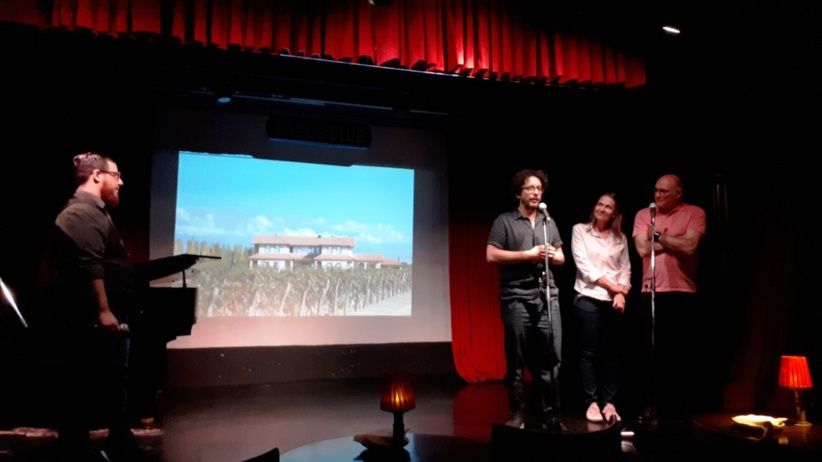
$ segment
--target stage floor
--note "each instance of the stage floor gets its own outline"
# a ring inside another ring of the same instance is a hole
[[[282,453],[310,443],[362,433],[390,433],[393,416],[379,409],[380,379],[346,379],[245,386],[171,390],[161,398],[162,420],[158,423],[163,434],[151,433],[138,435],[141,443],[152,446],[153,460],[160,462],[224,462],[245,460],[278,447]],[[505,388],[502,383],[466,384],[456,377],[415,377],[413,383],[416,393],[416,408],[405,414],[405,423],[410,432],[438,435],[449,435],[489,442],[493,424],[503,423],[508,416]],[[23,439],[17,438],[12,445],[13,452],[3,452],[3,440],[9,448],[9,439],[0,437],[0,462],[10,461],[47,460],[53,453],[54,433]],[[636,450],[631,440],[623,440],[619,459],[629,461],[656,460],[670,460],[673,454],[667,453],[662,458]],[[673,460],[693,460],[686,454]]]

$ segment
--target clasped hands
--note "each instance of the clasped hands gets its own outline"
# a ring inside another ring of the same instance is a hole
[[[538,245],[527,251],[526,251],[533,260],[538,261],[544,260],[547,254],[548,260],[553,259],[556,254],[557,248],[552,246],[549,244],[542,245]]]
[[[624,312],[626,304],[626,298],[627,288],[623,285],[619,284],[618,289],[613,295],[612,307],[620,313]]]

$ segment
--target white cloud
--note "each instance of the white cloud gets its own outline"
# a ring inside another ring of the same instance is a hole
[[[276,220],[272,220],[265,216],[261,215],[258,215],[248,220],[246,224],[246,230],[248,233],[260,235],[263,234],[273,234]]]
[[[332,226],[331,228],[340,233],[348,235],[354,235],[358,241],[362,241],[377,244],[403,242],[404,238],[403,234],[395,229],[393,226],[380,223],[373,225],[358,222],[351,220],[346,221]]]
[[[195,236],[213,236],[230,234],[228,231],[217,226],[215,222],[215,218],[213,213],[207,213],[203,215],[197,216],[182,208],[178,208],[176,216],[176,232],[180,234],[187,234]]]
[[[346,221],[332,226],[332,228],[336,231],[352,233],[361,233],[367,231],[368,225],[364,224],[351,220]]]
[[[181,222],[186,222],[190,220],[191,218],[191,214],[186,210],[181,208],[177,208],[176,213],[176,218],[178,222],[183,221]]]
[[[357,236],[357,240],[360,241],[367,242],[375,244],[380,244],[384,243],[384,240],[376,236],[370,234],[364,233],[359,233]]]
[[[404,241],[404,237],[403,233],[394,229],[391,225],[377,224],[377,233],[383,237],[386,242],[400,242]]]
[[[282,234],[289,236],[299,236],[314,237],[321,234],[310,228],[301,228],[295,229],[285,228]]]

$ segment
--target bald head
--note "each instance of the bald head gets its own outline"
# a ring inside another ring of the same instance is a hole
[[[664,181],[668,183],[670,183],[681,190],[682,188],[682,182],[680,178],[676,175],[672,174],[666,174],[662,176],[661,176],[658,181]]]
[[[667,174],[660,177],[655,184],[654,196],[654,200],[659,210],[665,212],[672,209],[678,205],[681,201],[683,189],[681,180],[677,175]]]

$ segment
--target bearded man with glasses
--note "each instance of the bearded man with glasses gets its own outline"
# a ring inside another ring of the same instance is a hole
[[[74,194],[55,220],[56,230],[57,302],[60,343],[60,374],[63,379],[59,423],[59,446],[64,460],[134,460],[141,455],[128,423],[126,403],[129,340],[128,335],[128,314],[133,310],[134,300],[133,272],[125,246],[107,211],[119,205],[119,190],[124,184],[117,165],[112,159],[92,152],[77,155],[73,158],[74,174],[77,187]],[[109,431],[105,454],[95,454],[90,447],[89,436],[94,410],[101,410]]]
[[[563,265],[565,258],[561,247],[562,241],[555,222],[549,218],[546,207],[540,208],[544,190],[548,184],[547,176],[542,170],[520,170],[512,179],[512,192],[517,201],[516,208],[497,217],[492,226],[486,248],[486,261],[500,265],[500,293],[506,361],[506,380],[511,415],[506,425],[517,428],[526,427],[526,408],[523,383],[524,367],[528,367],[534,380],[534,405],[535,419],[528,418],[528,427],[544,430],[556,431],[561,429],[556,417],[556,384],[561,358],[561,322],[557,289],[550,266]]]

